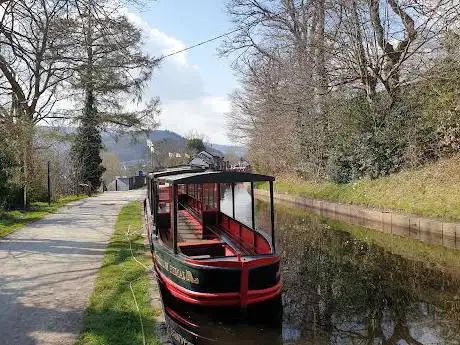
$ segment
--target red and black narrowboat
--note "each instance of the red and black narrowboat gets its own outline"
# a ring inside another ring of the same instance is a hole
[[[241,309],[279,298],[282,288],[280,273],[280,261],[275,249],[273,192],[274,177],[249,173],[221,171],[205,171],[199,168],[183,167],[153,173],[148,176],[148,196],[145,203],[145,210],[148,238],[158,279],[162,286],[174,297],[186,304],[205,307],[218,307],[227,306]],[[264,181],[270,183],[271,217],[271,235],[256,228],[255,217],[254,183]],[[250,226],[238,221],[235,217],[235,200],[234,196],[235,184],[250,182],[252,214],[252,222]],[[224,184],[231,187],[233,198],[233,209],[232,216],[222,213],[220,208],[221,188]]]

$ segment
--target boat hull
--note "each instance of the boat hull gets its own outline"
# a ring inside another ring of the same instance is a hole
[[[282,286],[279,271],[279,257],[274,255],[267,255],[254,257],[232,258],[225,258],[204,261],[198,260],[192,260],[183,255],[175,254],[159,240],[152,240],[152,254],[155,270],[167,290],[175,297],[189,304],[200,305],[209,307],[230,306],[244,307],[248,305],[259,303],[280,297]]]
[[[182,345],[210,345],[251,344],[264,338],[262,342],[267,345],[276,345],[281,344],[281,325],[282,307],[280,298],[250,306],[244,311],[238,308],[228,307],[218,308],[218,309],[187,304],[171,295],[162,281],[158,279],[164,310],[167,329],[173,344]]]

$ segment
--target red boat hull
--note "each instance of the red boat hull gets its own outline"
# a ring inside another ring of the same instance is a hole
[[[257,257],[246,257],[229,260],[191,260],[182,255],[174,254],[158,240],[153,242],[153,256],[155,271],[167,290],[176,298],[190,304],[209,307],[230,306],[237,306],[242,307],[267,301],[279,297],[282,291],[282,283],[279,272],[279,257],[272,255]]]

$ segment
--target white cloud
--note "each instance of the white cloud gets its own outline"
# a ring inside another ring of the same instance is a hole
[[[151,27],[146,21],[137,14],[125,9],[123,11],[128,18],[130,20],[143,30],[147,40],[147,50],[153,50],[156,55],[166,55],[185,49],[186,47],[185,43],[179,40],[174,37],[170,36],[156,28]],[[182,52],[169,58],[178,64],[184,66],[188,66],[187,57],[187,52]]]
[[[230,105],[227,97],[211,97],[206,93],[200,73],[200,66],[190,63],[186,51],[165,59],[162,63],[159,70],[155,71],[150,87],[146,90],[146,95],[160,96],[162,112],[160,117],[161,127],[165,129],[171,130],[183,135],[192,130],[205,134],[213,143],[226,144],[230,143],[225,134],[225,121],[224,114],[230,110]],[[124,10],[127,17],[142,29],[146,38],[146,49],[151,55],[156,56],[166,55],[186,48],[186,44],[180,40],[165,33],[158,29],[151,26],[142,18],[138,14]]]
[[[203,97],[196,100],[188,100],[165,103],[162,107],[163,110],[161,118],[162,128],[172,130],[182,135],[184,135],[191,130],[196,130],[212,140],[213,143],[224,144],[228,144],[229,142],[226,136],[225,119],[224,114],[230,110],[230,102],[224,97]]]
[[[163,45],[162,50],[162,54],[166,55],[180,51],[186,48],[186,45],[181,41],[173,37],[169,36],[162,32],[157,29],[151,29],[149,33],[151,40],[162,45]],[[179,65],[188,66],[186,52],[182,52],[172,56],[171,59],[174,59]]]

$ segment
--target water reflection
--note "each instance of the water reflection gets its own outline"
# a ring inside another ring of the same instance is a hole
[[[440,255],[449,255],[450,267],[439,263],[408,259],[403,255],[392,254],[391,247],[386,248],[359,240],[351,233],[330,227],[304,210],[278,206],[276,214],[277,244],[281,256],[284,282],[282,328],[278,333],[282,344],[324,344],[339,345],[370,344],[374,345],[431,344],[460,344],[460,252],[440,250]],[[236,216],[241,221],[250,222],[250,198],[243,185],[235,189]],[[270,344],[267,338],[261,337],[260,329],[243,322],[229,327],[235,335],[254,332],[251,344]],[[269,229],[269,210],[266,203],[258,202],[256,220],[258,228]],[[222,201],[222,210],[231,215],[231,191],[227,190]],[[418,250],[416,246],[409,250]]]
[[[284,268],[283,276],[285,283],[283,323],[290,328],[299,330],[299,339],[317,340],[315,343],[340,344],[459,344],[458,296],[459,292],[459,278],[443,272],[442,268],[435,268],[425,263],[408,261],[401,257],[394,255],[382,248],[361,242],[348,233],[326,229],[315,221],[278,212],[278,236]]]

